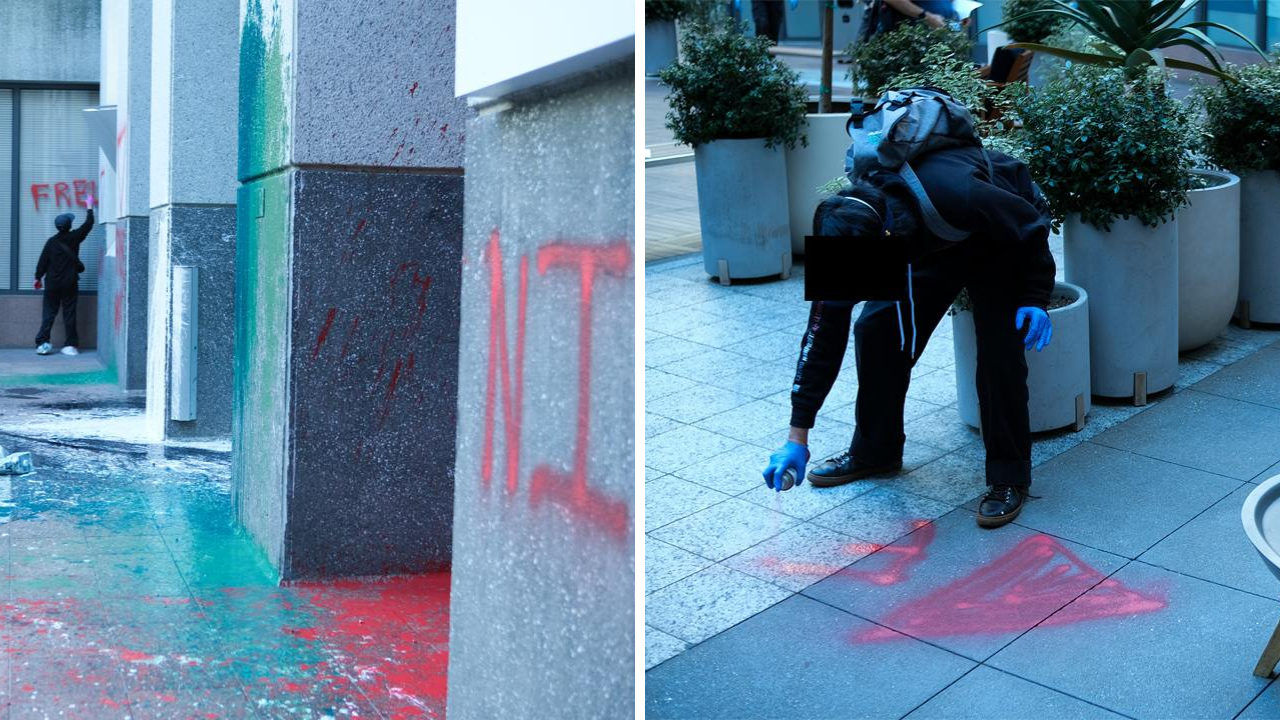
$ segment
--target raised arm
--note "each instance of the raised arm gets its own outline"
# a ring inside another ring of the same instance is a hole
[[[94,212],[91,206],[87,211],[86,219],[83,224],[69,233],[70,240],[78,244],[82,243],[94,226]]]

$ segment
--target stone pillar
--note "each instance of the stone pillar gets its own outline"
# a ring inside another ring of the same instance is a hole
[[[152,22],[152,130],[150,178],[150,288],[147,373],[147,425],[155,438],[229,437],[231,432],[234,331],[236,154],[239,41],[239,8],[227,2],[185,2],[154,0]],[[172,390],[170,380],[174,352],[170,341],[173,266],[198,267],[195,381],[196,414],[192,420],[172,420]]]
[[[535,88],[488,106],[467,126],[467,178],[450,649],[449,717],[460,720],[544,713],[567,718],[629,717],[634,707],[635,320],[634,315],[634,56],[591,73],[577,72],[555,86]]]
[[[285,579],[424,571],[448,564],[451,546],[463,185],[463,142],[469,111],[453,94],[453,0],[411,0],[391,6],[372,0],[243,0],[241,15],[235,379],[233,409],[233,488],[239,518]]]
[[[116,141],[114,170],[108,163],[102,163],[99,187],[105,189],[97,215],[107,228],[99,273],[97,335],[99,358],[116,373],[117,384],[126,389],[145,388],[147,341],[149,214],[149,177],[151,78],[151,0],[102,0],[102,49],[104,56],[100,104],[116,106]]]

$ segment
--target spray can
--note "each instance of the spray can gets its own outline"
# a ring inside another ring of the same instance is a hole
[[[780,478],[776,481],[779,485],[779,489],[782,491],[790,490],[796,484],[797,474],[794,468],[787,468],[782,474]]]

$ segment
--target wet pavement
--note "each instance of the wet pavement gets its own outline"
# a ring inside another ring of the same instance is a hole
[[[141,394],[117,391],[85,358],[53,358],[34,375],[0,350],[0,447],[33,453],[36,472],[21,477],[0,476],[0,631],[4,652],[0,659],[1,717],[100,718],[443,718],[448,654],[449,573],[279,585],[261,550],[235,526],[229,473],[231,453],[225,443],[164,446],[142,442]]]

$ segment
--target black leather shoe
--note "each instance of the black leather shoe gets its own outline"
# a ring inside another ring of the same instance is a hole
[[[883,474],[899,470],[902,466],[901,460],[889,464],[879,465],[865,465],[857,462],[847,450],[838,455],[824,461],[808,473],[809,482],[815,487],[832,487],[848,483],[869,476]]]
[[[980,527],[989,528],[994,528],[1002,526],[1014,520],[1019,514],[1025,502],[1026,496],[1026,489],[1013,486],[1000,485],[990,487],[980,504],[977,515],[977,523]]]

